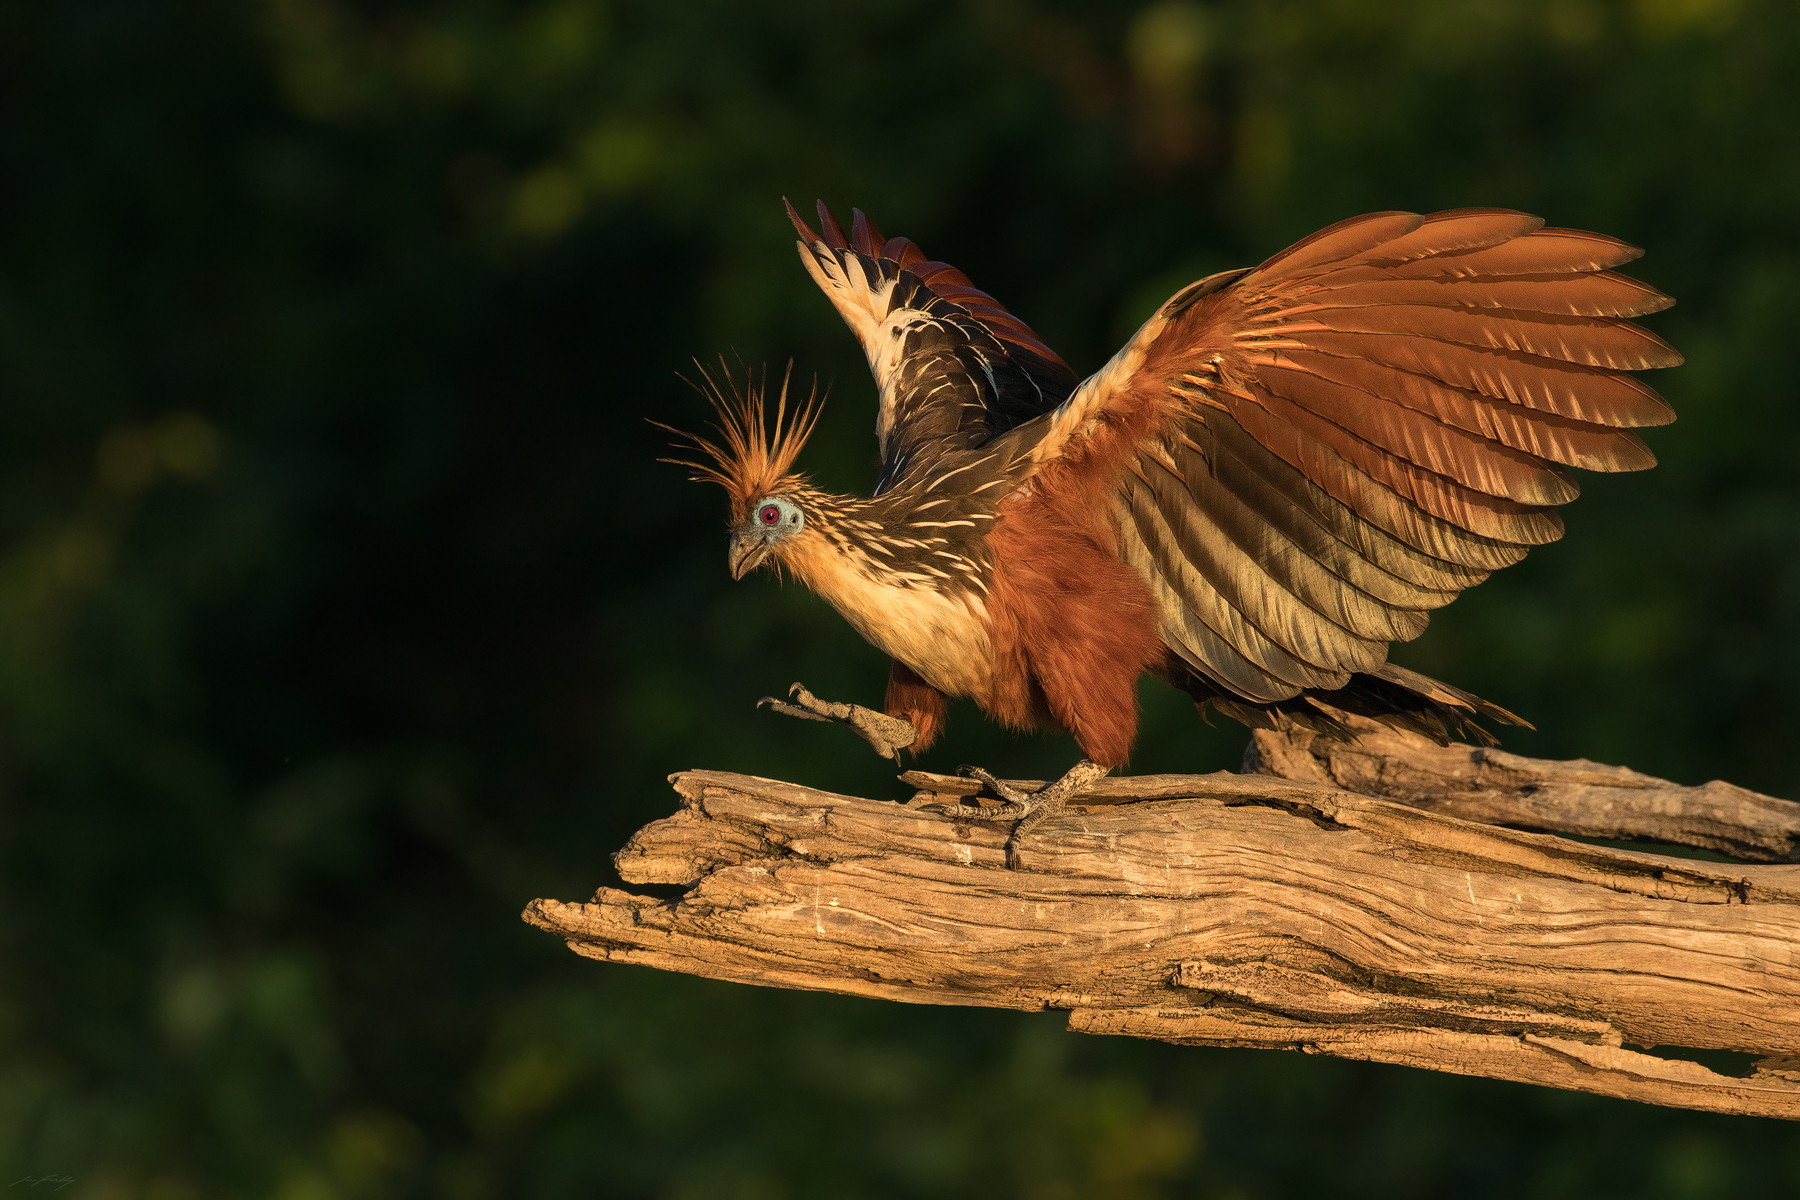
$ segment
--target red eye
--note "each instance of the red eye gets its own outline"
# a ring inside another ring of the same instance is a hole
[[[759,514],[759,518],[764,525],[774,525],[778,523],[781,515],[779,508],[771,503],[762,507]]]

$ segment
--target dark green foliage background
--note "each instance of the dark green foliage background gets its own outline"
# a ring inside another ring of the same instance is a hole
[[[798,678],[832,698],[877,698],[885,663],[804,590],[726,580],[718,494],[683,482],[645,416],[695,427],[704,407],[674,373],[720,351],[836,382],[809,464],[828,487],[868,486],[872,389],[849,336],[797,266],[779,198],[857,206],[966,270],[1087,370],[1179,283],[1261,258],[1327,222],[1370,209],[1510,205],[1647,246],[1635,273],[1681,298],[1652,324],[1690,358],[1659,381],[1682,419],[1652,434],[1656,472],[1588,481],[1565,539],[1471,593],[1396,657],[1535,718],[1507,747],[1800,796],[1794,737],[1800,646],[1800,489],[1794,297],[1800,278],[1800,13],[1789,0],[1281,0],[1125,5],[684,1],[5,0],[0,19],[0,1158],[17,1194],[112,1198],[1104,1196],[1766,1196],[1800,1191],[1795,1128],[1346,1062],[1076,1038],[1052,1015],[943,1010],[735,987],[582,961],[516,918],[525,901],[616,883],[606,855],[673,802],[663,775],[702,764],[898,796],[891,774],[848,735],[752,712],[751,701]],[[1203,728],[1173,695],[1149,687],[1137,771],[1234,764],[1243,731]],[[1008,774],[1060,771],[1071,745],[1000,734],[963,705],[934,767],[975,760]]]

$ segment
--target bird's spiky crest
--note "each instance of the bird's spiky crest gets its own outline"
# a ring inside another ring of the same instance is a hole
[[[673,458],[660,460],[691,468],[693,480],[714,482],[725,488],[730,499],[733,525],[747,519],[754,504],[769,494],[806,483],[804,477],[790,470],[816,423],[823,403],[815,390],[790,413],[789,388],[792,372],[791,360],[783,374],[772,427],[766,418],[767,367],[759,378],[747,370],[741,384],[721,359],[718,380],[696,360],[699,382],[687,380],[709,400],[719,419],[715,424],[723,444],[655,422],[685,440],[706,457],[701,461]]]

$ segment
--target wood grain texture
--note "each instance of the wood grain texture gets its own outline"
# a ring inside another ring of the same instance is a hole
[[[974,803],[970,781],[915,772],[903,777],[922,791],[906,804],[826,793],[788,783],[716,771],[674,775],[681,810],[640,830],[614,858],[626,882],[685,886],[673,901],[602,887],[588,904],[537,899],[523,915],[586,956],[735,981],[928,1003],[1067,1010],[1070,1029],[1195,1044],[1284,1048],[1567,1088],[1650,1102],[1734,1113],[1800,1117],[1800,866],[1700,862],[1574,842],[1353,792],[1338,784],[1263,775],[1150,776],[1111,780],[1030,835],[1021,870],[1004,868],[1005,827],[944,818],[921,807],[957,796]],[[1505,789],[1459,786],[1495,821],[1543,824],[1542,804],[1505,807]],[[1754,1069],[1735,1077],[1650,1047],[1736,1051],[1757,1057]],[[1618,769],[1579,765],[1569,786],[1614,786]],[[1785,802],[1761,797],[1732,811],[1761,822]],[[1745,845],[1775,847],[1783,835],[1765,830],[1730,835]],[[1729,805],[1714,805],[1704,837],[1715,837]],[[1289,743],[1290,766],[1323,761]],[[1253,752],[1268,770],[1275,745],[1257,741]]]
[[[1800,862],[1800,803],[1767,796],[1718,780],[1698,786],[1679,785],[1621,767],[1584,760],[1549,761],[1459,744],[1440,746],[1415,734],[1391,729],[1366,718],[1340,712],[1338,719],[1357,736],[1352,740],[1334,740],[1301,728],[1284,733],[1256,731],[1245,758],[1244,771],[1327,784],[1469,820],[1606,839],[1665,842],[1705,849],[1740,859],[1765,862]]]

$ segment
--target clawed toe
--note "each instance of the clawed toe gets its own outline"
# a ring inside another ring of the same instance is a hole
[[[767,707],[778,713],[801,718],[822,721],[846,721],[852,706],[845,704],[820,701],[800,683],[796,682],[789,689],[789,702],[766,695],[757,701],[757,707]]]
[[[1001,780],[985,769],[964,764],[958,767],[957,774],[979,780],[992,792],[1006,803],[999,808],[983,810],[981,819],[1017,819],[1034,808],[1034,800],[1030,794],[1020,792],[1010,784]]]
[[[1005,802],[1001,806],[977,808],[958,804],[935,805],[928,808],[959,820],[1013,823],[1005,845],[1006,867],[1016,870],[1022,866],[1021,847],[1025,835],[1063,808],[1072,796],[1079,795],[1111,769],[1083,759],[1061,778],[1034,793],[1025,793],[981,768],[965,765],[957,768],[960,775],[979,780]]]
[[[790,703],[767,695],[757,702],[757,707],[766,707],[777,713],[805,719],[846,724],[883,756],[899,762],[900,751],[916,741],[916,731],[910,722],[854,704],[821,701],[797,681],[789,689]]]

